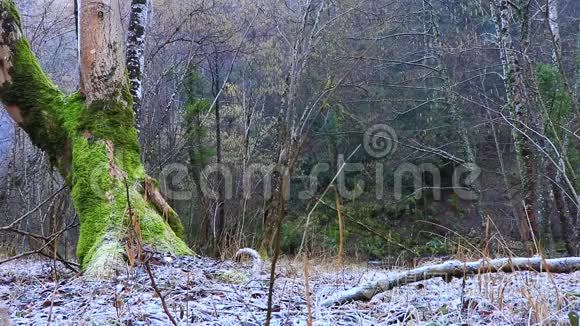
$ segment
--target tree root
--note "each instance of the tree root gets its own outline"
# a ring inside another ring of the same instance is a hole
[[[122,243],[113,233],[109,233],[104,236],[102,241],[95,250],[93,257],[85,267],[84,275],[83,275],[86,280],[105,280],[121,274],[126,270],[127,265],[124,254],[124,249],[121,243]]]
[[[520,271],[528,271],[558,273],[571,273],[580,270],[580,257],[573,257],[554,259],[545,259],[541,257],[534,257],[532,258],[505,258],[490,260],[482,260],[474,262],[450,261],[435,265],[426,266],[402,272],[393,273],[385,279],[373,281],[335,295],[322,302],[322,306],[329,307],[334,305],[338,305],[354,301],[369,301],[377,294],[388,291],[394,288],[412,283],[426,280],[437,277],[442,277],[448,280],[455,278],[459,278],[470,275],[501,272],[508,273]]]
[[[165,199],[161,192],[156,184],[156,182],[152,177],[146,176],[144,183],[144,195],[147,201],[149,201],[156,209],[165,219],[175,233],[182,239],[186,238],[185,237],[183,226],[180,219],[178,215]]]

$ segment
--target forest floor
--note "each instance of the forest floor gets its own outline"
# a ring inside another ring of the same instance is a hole
[[[388,270],[358,265],[348,265],[342,269],[323,261],[312,260],[309,264],[309,283],[311,294],[313,325],[386,325],[393,324],[434,325],[473,325],[484,324],[507,325],[552,324],[570,325],[569,312],[580,311],[580,271],[565,275],[526,273],[482,275],[448,282],[438,278],[401,287],[376,296],[369,302],[357,302],[330,308],[321,307],[320,302],[329,296],[363,282],[385,276]],[[51,261],[25,260],[0,265],[0,311],[0,325],[7,308],[13,325],[171,325],[145,269],[138,268],[109,282],[89,282],[60,267],[55,271]],[[160,265],[151,265],[155,280],[171,314],[179,325],[263,325],[267,313],[268,280],[267,263],[261,274],[252,276],[251,262],[217,261],[205,258],[186,257],[169,260]],[[306,325],[308,319],[303,263],[287,260],[280,264],[276,281],[272,325]]]

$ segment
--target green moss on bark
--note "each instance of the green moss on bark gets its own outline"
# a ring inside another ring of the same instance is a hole
[[[191,250],[186,246],[182,239],[183,228],[180,221],[178,226],[174,229],[170,223],[166,222],[153,206],[149,202],[145,201],[141,193],[137,190],[139,186],[135,185],[130,191],[130,196],[132,199],[131,206],[135,211],[139,219],[142,236],[144,243],[152,245],[161,250],[169,252],[174,252],[178,254],[190,254]]]
[[[27,41],[21,38],[14,41],[11,47],[12,54],[11,61],[12,66],[7,70],[12,79],[0,87],[0,97],[5,104],[18,107],[24,121],[20,125],[31,137],[32,142],[47,153],[53,165],[57,166],[61,172],[66,173],[67,168],[59,154],[67,140],[67,132],[61,128],[63,120],[63,114],[65,103],[65,96],[58,89],[46,76],[42,71]]]
[[[167,219],[167,223],[169,224],[171,228],[180,239],[185,240],[186,236],[184,227],[179,216],[174,212],[173,212],[168,215]]]
[[[106,196],[106,191],[112,189],[113,185],[113,180],[109,174],[105,147],[104,143],[91,143],[86,139],[77,135],[73,143],[72,174],[72,195],[78,215],[80,219],[80,234],[77,249],[77,255],[82,265],[86,264],[87,253],[91,250],[99,238],[103,236],[106,231],[112,217],[113,212],[113,208]]]
[[[19,28],[22,29],[22,24],[20,16],[18,10],[16,6],[12,0],[2,0],[1,4],[3,8],[7,12],[9,17],[6,18],[8,18],[16,23]]]
[[[139,220],[144,243],[157,249],[180,255],[192,253],[175,231],[183,233],[183,228],[179,219],[173,219],[174,225],[169,225],[142,195],[142,186],[146,176],[141,163],[136,131],[132,124],[134,116],[130,106],[131,101],[125,97],[123,101],[93,103],[81,113],[73,144],[73,167],[72,171],[73,189],[73,196],[81,221],[81,233],[77,253],[83,266],[90,266],[92,261],[98,259],[100,247],[110,242],[111,235],[119,235],[119,239],[123,239],[129,228],[129,206],[133,209]],[[111,175],[111,164],[127,174],[122,178],[116,178]],[[114,161],[110,162],[105,141],[112,141],[114,152]],[[127,186],[129,190],[129,200],[127,196]]]
[[[79,135],[75,140],[73,148],[73,199],[80,217],[81,229],[77,250],[77,254],[83,266],[89,266],[93,260],[99,256],[99,250],[103,244],[110,242],[111,235],[118,235],[118,239],[123,239],[128,232],[129,224],[129,206],[133,209],[139,220],[144,245],[150,245],[158,250],[170,252],[179,255],[192,254],[190,250],[158,212],[146,201],[141,192],[142,179],[138,178],[117,179],[110,176],[110,164],[104,140],[94,142]],[[129,190],[129,198],[127,198],[127,186]]]
[[[109,100],[95,101],[88,105],[81,94],[64,95],[43,72],[28,43],[21,35],[21,24],[17,9],[12,0],[0,0],[1,21],[3,33],[0,43],[9,47],[11,54],[6,64],[10,78],[0,87],[0,98],[7,106],[14,106],[22,117],[21,126],[29,135],[33,143],[46,152],[70,185],[73,199],[80,221],[80,237],[78,242],[77,253],[83,269],[90,269],[89,273],[101,274],[100,269],[109,268],[108,258],[114,257],[114,265],[122,261],[123,241],[129,233],[129,202],[139,219],[144,243],[156,249],[181,255],[193,253],[177,235],[183,233],[183,227],[176,214],[167,222],[144,197],[141,190],[146,176],[140,158],[140,150],[132,107],[132,99],[127,85],[122,86],[117,94]],[[127,198],[127,187],[129,187],[129,198]],[[122,171],[116,174],[113,170]]]
[[[132,107],[132,98],[127,87],[125,85],[119,95],[115,95],[111,100],[102,100],[91,103],[84,111],[80,119],[78,128],[82,131],[89,131],[96,140],[103,139],[111,140],[117,149],[124,149],[116,153],[118,155],[117,159],[120,166],[130,177],[139,178],[144,178],[145,174],[140,159],[140,149],[137,131],[134,125],[135,117]]]

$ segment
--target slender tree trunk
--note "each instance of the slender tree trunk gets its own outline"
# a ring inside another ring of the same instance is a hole
[[[554,156],[559,166],[550,165],[548,174],[552,179],[552,189],[554,197],[554,201],[560,221],[561,229],[561,235],[566,247],[567,252],[571,255],[578,254],[578,243],[580,239],[574,226],[573,219],[568,202],[563,181],[564,175],[562,171],[567,171],[567,159],[569,143],[569,136],[566,132],[561,138],[559,130],[552,130],[560,146],[560,153],[555,153]],[[555,70],[560,72],[560,77],[565,85],[567,85],[566,77],[561,65],[561,39],[559,25],[558,0],[547,0],[547,7],[546,19],[552,41],[552,64]],[[573,91],[566,86],[565,88],[569,93],[570,98],[574,101],[575,96]],[[558,121],[557,124],[566,123],[565,121]],[[574,108],[570,108],[573,113],[575,112]]]
[[[476,155],[465,124],[464,113],[461,107],[461,103],[454,86],[442,52],[444,47],[444,44],[440,37],[439,26],[431,14],[432,26],[435,31],[435,39],[440,48],[439,51],[434,51],[434,56],[437,57],[443,83],[442,88],[444,95],[448,102],[448,108],[451,114],[451,117],[456,126],[457,132],[460,138],[463,155],[465,162],[465,167],[473,171],[476,169]],[[480,224],[481,230],[484,231],[486,227],[486,221],[483,213],[481,209],[481,189],[479,180],[475,180],[467,185],[468,189],[477,196],[477,200],[474,204],[475,212]]]
[[[138,133],[141,129],[141,110],[143,98],[143,83],[145,47],[146,29],[149,17],[149,5],[147,0],[132,0],[131,5],[131,11],[127,42],[127,71],[128,71],[131,95],[133,100],[133,107],[135,114],[136,125]]]
[[[537,230],[538,238],[543,240],[549,249],[553,249],[552,221],[549,213],[552,209],[552,202],[550,199],[550,185],[547,178],[548,172],[549,159],[544,153],[548,152],[547,147],[547,140],[543,137],[536,137],[536,135],[545,135],[545,122],[541,112],[546,112],[544,104],[540,96],[536,81],[535,71],[535,67],[529,59],[528,53],[530,41],[530,33],[531,23],[530,12],[531,8],[529,2],[525,4],[523,2],[518,14],[521,25],[520,41],[521,47],[521,77],[524,88],[523,98],[525,103],[529,124],[526,140],[528,141],[533,159],[535,180],[536,206],[536,217],[539,229]],[[538,145],[533,145],[534,141]],[[533,141],[528,138],[533,138]]]
[[[337,213],[339,230],[338,249],[338,266],[342,266],[344,258],[344,241],[345,243],[344,234],[344,217],[342,212],[342,208],[339,191],[335,187],[335,201]]]
[[[551,165],[548,174],[555,177],[552,188],[553,192],[555,206],[557,209],[557,213],[559,217],[561,229],[561,235],[566,247],[568,254],[572,256],[578,254],[578,242],[579,238],[574,227],[573,219],[568,204],[565,191],[562,190],[562,174],[555,166]],[[559,159],[560,164],[560,168],[565,169],[565,165],[562,159]]]
[[[496,126],[490,114],[489,118],[492,131],[497,154],[498,155],[498,159],[500,166],[500,170],[508,198],[510,207],[512,211],[512,217],[517,220],[518,225],[518,229],[521,235],[522,226],[520,224],[519,214],[517,210],[514,205],[513,200],[511,193],[511,185],[508,179],[507,173],[505,167],[502,150],[499,145],[499,141]]]
[[[218,196],[216,203],[216,211],[214,225],[215,234],[213,234],[214,242],[214,254],[218,253],[226,243],[225,235],[225,193],[223,175],[218,174],[217,178]],[[216,125],[215,127],[216,143],[216,161],[218,165],[222,165],[222,148],[220,106],[219,94],[221,87],[219,56],[216,49],[214,60],[214,66],[212,84],[213,95],[217,98],[214,105]]]
[[[559,26],[559,22],[558,5],[557,0],[547,0],[547,12],[548,24],[553,40],[553,44],[552,59],[555,65],[558,65],[559,58],[561,51],[561,47]]]
[[[579,22],[578,29],[576,40],[576,65],[575,84],[574,89],[576,101],[580,101],[580,24]]]
[[[83,269],[88,277],[103,279],[125,269],[125,250],[127,238],[133,228],[131,220],[138,220],[143,243],[155,249],[180,254],[190,254],[190,250],[181,239],[183,231],[179,218],[163,198],[152,180],[147,177],[140,160],[140,150],[134,123],[134,114],[125,71],[125,63],[119,6],[110,0],[82,1],[80,8],[81,93],[66,96],[54,85],[43,72],[22,33],[21,19],[12,0],[5,0],[0,3],[1,36],[0,41],[0,97],[10,115],[28,134],[35,145],[44,150],[71,187],[73,200],[81,225],[77,253]]]
[[[250,151],[250,136],[255,108],[259,102],[258,100],[253,107],[249,107],[246,103],[245,98],[246,100],[245,89],[244,91],[244,99],[243,103],[244,113],[244,139],[242,165],[242,176],[246,176],[249,161]],[[246,212],[247,213],[248,196],[244,193],[242,196],[241,203],[242,210],[241,215],[241,219],[238,231],[238,246],[242,248],[243,244],[245,231]]]
[[[504,62],[503,63],[505,76],[506,91],[512,119],[517,120],[517,126],[520,131],[526,132],[530,122],[529,111],[527,99],[528,92],[523,77],[522,68],[510,34],[510,12],[508,0],[498,0],[496,3],[499,13],[499,17],[497,21],[497,32],[500,44],[500,52]],[[539,225],[536,207],[537,203],[536,184],[536,178],[533,149],[533,143],[519,131],[514,130],[513,133],[514,140],[520,172],[524,202],[521,215],[523,220],[522,225],[530,225],[532,233],[539,237]],[[523,232],[522,234],[525,238],[528,232]]]
[[[284,176],[274,174],[272,177],[272,196],[266,200],[264,205],[263,226],[263,232],[261,241],[259,247],[259,252],[262,257],[268,257],[273,252],[272,243],[275,239],[277,225],[276,220],[279,219],[277,214],[285,211],[278,208],[285,204],[279,200],[286,200],[281,196]],[[287,140],[289,137],[287,124],[284,115],[285,110],[289,110],[288,105],[291,80],[290,74],[286,80],[284,93],[281,111],[278,117],[277,125],[279,138],[279,142],[283,142],[278,149],[277,153],[278,157],[277,161],[278,167],[285,167],[288,159],[288,146]]]
[[[315,5],[311,0],[300,5],[301,25],[292,49],[290,68],[286,79],[282,105],[278,120],[280,146],[278,150],[277,168],[282,171],[282,176],[273,178],[273,185],[274,197],[267,203],[264,218],[264,232],[260,248],[260,253],[265,256],[271,247],[272,240],[276,241],[275,246],[279,249],[279,229],[286,216],[288,203],[288,190],[290,186],[290,176],[301,153],[302,135],[297,134],[300,129],[297,125],[295,101],[298,88],[313,50],[315,35],[320,22],[320,18],[326,6],[324,0]],[[279,250],[274,250],[273,262],[277,260]],[[271,312],[269,311],[266,325],[269,325]],[[271,307],[271,295],[269,295],[269,307]],[[314,10],[318,4],[319,8]]]

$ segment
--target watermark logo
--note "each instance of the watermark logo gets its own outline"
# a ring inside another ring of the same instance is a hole
[[[308,201],[319,196],[328,187],[334,187],[343,199],[354,200],[366,194],[378,200],[389,198],[399,201],[406,197],[414,197],[418,199],[431,192],[434,201],[444,200],[443,190],[453,191],[458,198],[467,201],[477,200],[479,195],[477,187],[482,170],[475,164],[465,163],[455,167],[451,178],[444,180],[441,168],[431,162],[420,163],[402,162],[394,166],[391,160],[387,171],[385,158],[393,155],[397,152],[399,143],[397,134],[393,128],[385,124],[377,124],[367,129],[364,134],[363,141],[349,157],[339,153],[336,163],[319,162],[293,176],[285,165],[256,163],[243,166],[211,163],[195,173],[197,178],[191,178],[193,172],[190,167],[182,163],[174,163],[166,165],[159,174],[161,190],[168,199],[180,201],[190,200],[197,196],[202,196],[211,200],[239,198],[246,200],[255,199],[269,200],[276,193],[280,193],[287,200],[291,200],[293,195],[298,200]],[[94,168],[90,181],[93,192],[106,197],[110,195],[103,189],[103,177],[110,167],[106,164]],[[374,160],[371,164],[351,159],[362,146]],[[214,181],[221,180],[221,187]],[[199,185],[193,184],[194,180],[198,180]],[[388,189],[387,184],[393,188]]]
[[[388,125],[382,124],[377,124],[366,130],[363,140],[363,145],[367,153],[374,158],[384,158],[395,153],[398,147],[398,139],[396,131]]]

